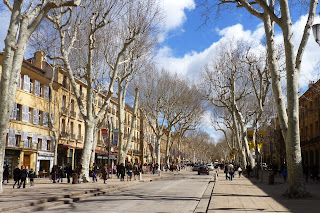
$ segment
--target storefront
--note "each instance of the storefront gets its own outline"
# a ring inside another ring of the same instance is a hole
[[[37,165],[36,174],[40,176],[47,176],[50,172],[51,168],[53,167],[54,159],[54,153],[52,152],[38,151]]]
[[[20,154],[21,150],[10,149],[6,149],[5,152],[4,165],[8,164],[9,168],[9,178],[13,178],[13,171],[16,167],[20,167],[20,161],[19,163],[20,158]]]

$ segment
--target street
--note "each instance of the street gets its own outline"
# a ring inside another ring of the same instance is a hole
[[[63,205],[47,209],[41,212],[193,212],[198,204],[201,197],[205,190],[212,175],[199,175],[194,172],[189,172],[182,175],[178,175],[168,179],[163,179],[135,186],[128,189],[117,192],[89,198],[75,203]]]

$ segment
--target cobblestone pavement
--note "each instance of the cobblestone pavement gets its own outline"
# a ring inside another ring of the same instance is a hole
[[[188,172],[177,176],[147,183],[148,184],[139,185],[117,192],[94,197],[90,197],[75,203],[49,208],[43,212],[116,212],[114,213],[128,212],[133,213],[138,212],[145,213],[156,212],[181,213],[194,212],[194,210],[197,206],[201,197],[208,185],[211,175],[198,175],[194,172]]]
[[[103,180],[99,180],[95,183],[75,184],[66,183],[68,179],[64,178],[63,183],[57,183],[53,184],[48,178],[39,178],[35,179],[35,186],[26,185],[26,188],[12,188],[13,180],[9,180],[9,184],[5,183],[3,186],[4,192],[0,196],[0,212],[21,212],[34,211],[36,206],[41,205],[39,209],[43,208],[51,202],[53,206],[55,205],[53,201],[69,202],[66,199],[72,198],[72,200],[80,199],[80,197],[92,195],[92,196],[103,193],[109,193],[113,191],[121,190],[136,185],[144,184],[153,181],[161,179],[170,178],[170,177],[188,172],[189,171],[183,170],[179,172],[162,172],[161,176],[149,174],[142,174],[142,181],[136,180],[122,182],[114,176],[110,179],[107,180],[107,184],[103,184]]]
[[[275,184],[271,185],[267,183],[268,179],[267,178],[269,172],[265,172],[263,182],[252,177],[249,179],[245,177],[240,178],[237,176],[231,181],[225,179],[225,174],[220,171],[208,208],[208,213],[224,213],[235,212],[239,213],[246,212],[291,212],[304,213],[308,212],[313,213],[320,212],[318,206],[320,196],[320,184],[309,181],[306,185],[307,190],[311,193],[312,197],[307,199],[288,199],[282,196],[282,194],[286,189],[287,186],[281,176],[276,176]]]

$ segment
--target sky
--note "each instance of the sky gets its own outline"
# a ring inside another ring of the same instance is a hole
[[[204,25],[204,20],[201,15],[203,10],[195,0],[154,0],[158,1],[163,10],[163,19],[160,25],[162,30],[159,39],[160,42],[154,59],[159,68],[163,67],[173,73],[175,72],[191,80],[197,80],[204,66],[214,57],[216,47],[222,42],[227,40],[242,39],[259,42],[263,41],[264,33],[263,25],[259,19],[249,14],[245,9],[233,7],[234,9],[221,10],[220,15],[212,14],[208,22]],[[320,58],[320,48],[311,34],[303,58],[299,86],[302,94],[307,88],[309,81],[316,81],[319,76],[319,72],[314,69]],[[292,14],[294,39],[295,47],[297,48],[301,38],[306,18],[306,12],[300,8],[296,8]],[[0,6],[0,50],[4,49],[4,40],[9,23],[10,14],[1,1]],[[222,134],[214,131],[210,121],[210,114],[206,113],[202,120],[201,128],[206,131],[217,141]],[[282,37],[276,29],[276,41],[281,42]],[[317,16],[314,23],[320,23],[319,16]]]

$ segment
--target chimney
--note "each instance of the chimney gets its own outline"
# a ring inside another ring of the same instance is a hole
[[[47,61],[46,60],[46,57],[45,52],[41,51],[36,51],[38,52],[35,52],[34,56],[35,62],[34,60],[34,65],[41,69],[43,69],[43,62]]]

